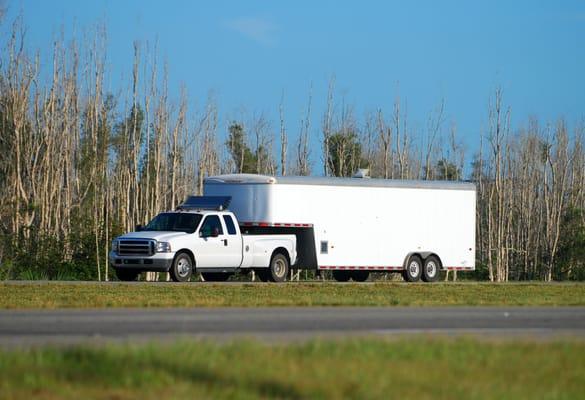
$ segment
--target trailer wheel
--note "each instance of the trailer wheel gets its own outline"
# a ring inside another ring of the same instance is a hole
[[[422,270],[422,262],[421,258],[417,255],[412,255],[409,259],[405,269],[403,272],[403,277],[405,281],[410,282],[415,282],[419,281],[421,276]]]
[[[289,267],[288,260],[282,253],[277,253],[273,255],[271,260],[268,273],[270,281],[275,282],[281,282],[285,281],[289,271]]]
[[[422,274],[422,280],[425,282],[436,282],[439,277],[440,260],[435,256],[430,256],[425,259]]]
[[[368,279],[369,275],[369,271],[353,271],[351,274],[353,280],[357,282],[364,282]]]
[[[189,281],[193,272],[193,263],[190,256],[186,252],[182,252],[177,254],[174,260],[171,268],[169,272],[173,281],[178,282],[185,282]]]
[[[349,281],[350,277],[348,271],[338,270],[333,270],[332,273],[333,278],[337,281],[340,282],[345,282]]]
[[[228,280],[233,274],[228,272],[201,272],[201,275],[205,281],[212,282],[224,282]]]
[[[136,281],[140,273],[140,272],[137,271],[125,270],[116,269],[115,271],[117,278],[121,281]]]

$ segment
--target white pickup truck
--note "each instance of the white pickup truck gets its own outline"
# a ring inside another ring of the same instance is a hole
[[[255,270],[260,280],[279,282],[286,279],[290,266],[295,264],[297,258],[296,237],[288,234],[250,235],[242,234],[234,214],[224,209],[230,198],[192,196],[175,211],[161,213],[144,227],[138,227],[137,231],[122,235],[113,240],[109,259],[119,279],[123,281],[134,281],[142,271],[169,272],[172,279],[177,282],[189,281],[194,271],[200,272],[205,281],[225,281],[238,270],[247,271]]]

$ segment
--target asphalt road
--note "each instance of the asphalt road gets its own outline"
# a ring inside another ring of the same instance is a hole
[[[585,307],[557,307],[553,308],[511,307],[390,308],[338,307],[293,308],[226,308],[204,309],[131,309],[85,310],[0,311],[0,346],[5,347],[53,344],[96,343],[112,341],[129,341],[172,340],[183,336],[223,340],[244,337],[251,337],[269,340],[291,340],[315,337],[337,337],[351,335],[389,335],[432,334],[454,335],[465,334],[497,336],[526,336],[544,338],[554,338],[567,335],[580,338],[585,338]]]

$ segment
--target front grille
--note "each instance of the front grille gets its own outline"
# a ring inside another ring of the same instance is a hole
[[[118,255],[130,255],[145,256],[149,256],[154,255],[155,245],[153,240],[120,240],[119,244],[119,248]]]

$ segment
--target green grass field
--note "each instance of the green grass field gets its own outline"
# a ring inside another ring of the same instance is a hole
[[[285,284],[251,284],[219,285],[207,283],[174,284],[169,283],[136,284],[114,283],[95,283],[79,284],[57,283],[24,283],[20,284],[0,283],[0,309],[136,307],[212,307],[235,306],[245,307],[268,306],[456,306],[477,305],[496,306],[500,305],[519,306],[585,306],[585,284],[577,283],[554,284],[532,283],[507,283],[503,284],[483,283],[448,283],[426,284],[385,283],[365,284],[301,283]]]
[[[319,341],[282,345],[265,345],[250,341],[221,344],[207,342],[187,341],[173,344],[127,345],[109,345],[105,347],[77,347],[61,349],[48,348],[0,352],[0,396],[4,399],[73,399],[106,398],[110,399],[213,398],[251,399],[256,398],[280,398],[301,399],[308,398],[413,399],[576,399],[585,397],[585,342],[493,342],[462,338],[456,339],[437,339],[419,338],[407,340],[359,339],[339,341]]]

